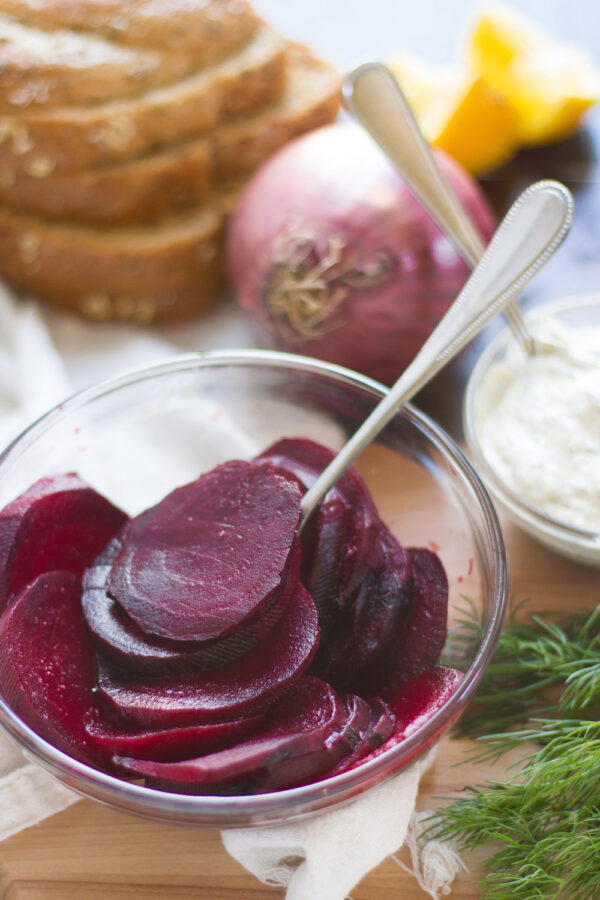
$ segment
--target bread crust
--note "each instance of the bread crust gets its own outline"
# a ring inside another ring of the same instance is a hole
[[[297,135],[332,121],[337,111],[338,77],[332,67],[313,58],[305,48],[294,46],[287,51],[285,91],[280,99],[255,113],[224,124],[209,135],[124,164],[79,172],[31,175],[17,175],[8,183],[0,183],[0,203],[23,213],[87,224],[108,225],[149,221],[164,215],[170,210],[182,210],[200,204],[213,186],[238,180],[249,174],[276,149]]]
[[[122,100],[85,107],[66,107],[45,112],[29,108],[20,114],[0,117],[0,181],[7,183],[18,173],[78,171],[134,158],[168,145],[188,140],[208,131],[228,116],[243,115],[279,97],[284,88],[286,41],[266,25],[261,25],[250,41],[231,56],[174,84],[148,92],[135,99]]]

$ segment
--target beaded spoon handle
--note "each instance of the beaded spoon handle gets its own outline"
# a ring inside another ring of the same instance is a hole
[[[540,181],[527,188],[514,203],[503,220],[479,262],[460,293],[414,359],[355,433],[342,448],[303,497],[301,528],[327,492],[359,454],[379,433],[403,405],[470,341],[489,320],[509,303],[513,297],[549,259],[565,237],[571,224],[573,204],[570,193],[562,184],[552,181]]]

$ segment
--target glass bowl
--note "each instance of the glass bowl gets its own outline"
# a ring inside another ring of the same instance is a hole
[[[342,368],[298,356],[266,351],[235,351],[188,356],[124,375],[79,393],[43,416],[6,449],[0,458],[0,508],[42,476],[74,471],[132,515],[159,499],[167,492],[226,459],[250,457],[282,436],[306,436],[338,448],[385,393],[381,385]],[[105,774],[74,760],[41,739],[0,698],[0,723],[42,767],[75,791],[124,811],[167,822],[219,828],[280,822],[335,806],[388,779],[428,750],[451,725],[473,694],[498,640],[506,604],[507,572],[503,538],[492,502],[473,468],[447,435],[417,409],[407,408],[390,423],[379,441],[364,452],[358,463],[381,514],[405,545],[426,545],[439,551],[450,581],[449,638],[443,660],[464,670],[464,677],[445,704],[402,743],[354,770],[299,788],[248,796],[191,796],[155,790]],[[473,614],[482,630],[478,642],[460,639],[460,620]]]
[[[508,327],[497,334],[480,356],[470,376],[463,403],[463,426],[471,459],[500,506],[523,530],[554,551],[576,562],[600,566],[600,533],[579,528],[551,516],[519,495],[494,468],[486,456],[478,426],[486,407],[486,387],[491,372],[498,366],[510,365],[515,352],[518,356],[522,352],[516,345],[512,334]],[[572,332],[596,330],[600,333],[600,295],[587,294],[563,299],[540,306],[526,317],[529,328],[534,336],[539,333],[542,320],[551,320]]]

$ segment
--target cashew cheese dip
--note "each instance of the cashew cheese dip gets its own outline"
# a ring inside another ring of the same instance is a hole
[[[549,516],[580,529],[600,532],[600,330],[570,332],[553,322],[541,320],[535,336],[546,342],[535,355],[526,355],[516,343],[505,359],[491,366],[482,381],[475,405],[475,429],[485,458],[498,477],[514,493]]]

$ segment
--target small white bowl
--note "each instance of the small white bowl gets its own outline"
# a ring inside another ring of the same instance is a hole
[[[549,548],[577,562],[600,567],[600,533],[576,527],[549,515],[517,494],[494,469],[486,457],[477,429],[478,413],[482,402],[484,384],[489,374],[494,367],[505,362],[509,353],[514,349],[514,337],[507,327],[493,339],[483,352],[475,366],[468,382],[463,405],[463,426],[472,461],[494,497],[518,525]],[[535,335],[541,321],[550,318],[571,331],[597,329],[600,340],[600,294],[585,294],[542,305],[526,316],[531,332]]]

